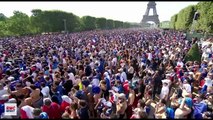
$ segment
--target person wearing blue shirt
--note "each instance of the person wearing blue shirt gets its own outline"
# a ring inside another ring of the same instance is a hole
[[[175,112],[173,108],[168,107],[166,110],[167,115],[167,119],[174,119],[175,115]]]
[[[107,87],[107,91],[111,89],[110,81],[109,78],[106,77],[105,79]]]
[[[121,81],[117,81],[118,93],[123,93],[124,92],[123,85],[122,86]]]
[[[100,59],[100,64],[98,68],[101,73],[103,73],[104,69],[105,62],[103,58]]]

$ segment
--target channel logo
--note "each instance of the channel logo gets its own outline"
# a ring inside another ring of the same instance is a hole
[[[5,115],[8,116],[6,115],[15,116],[17,115],[17,104],[15,103],[6,103],[4,104],[5,108]]]

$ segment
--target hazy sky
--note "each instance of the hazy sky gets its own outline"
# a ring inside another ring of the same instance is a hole
[[[36,2],[32,2],[28,1],[30,2],[0,2],[0,13],[4,14],[8,17],[13,15],[13,10],[18,10],[25,13],[29,15],[31,15],[31,10],[33,9],[50,10],[60,10],[68,12],[71,12],[81,17],[85,15],[88,15],[96,17],[104,17],[108,19],[118,20],[131,22],[135,22],[139,23],[141,21],[142,17],[145,13],[147,6],[148,1],[146,2],[115,2],[105,2],[107,1],[101,2],[82,2]],[[182,9],[190,5],[194,5],[198,3],[198,2],[189,1],[187,2],[164,2],[156,1],[156,2],[157,13],[159,16],[160,21],[170,20],[171,16],[172,16],[177,13]]]

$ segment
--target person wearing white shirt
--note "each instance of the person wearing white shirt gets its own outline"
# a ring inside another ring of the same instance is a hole
[[[42,69],[42,67],[41,63],[37,62],[36,65],[36,67],[40,69],[41,71]]]
[[[122,67],[121,69],[118,70],[121,72],[120,78],[121,82],[122,84],[126,79],[127,81],[127,75],[124,71]]]
[[[8,89],[6,86],[5,88],[1,82],[0,84],[0,100],[5,100],[5,95],[8,95],[9,94]]]
[[[43,84],[42,82],[41,87],[42,88],[41,92],[45,98],[48,97],[50,98],[50,89],[47,85],[46,87],[44,82]]]
[[[153,53],[148,53],[148,60],[150,60],[151,61],[153,57],[152,54]]]
[[[163,86],[161,90],[160,97],[160,99],[164,99],[167,100],[169,93],[169,85],[168,81],[162,80]]]
[[[88,65],[90,65],[92,70],[95,68],[95,63],[91,60],[90,64]]]
[[[213,83],[212,79],[208,78],[210,77],[206,77],[205,80],[204,86],[205,84],[208,88],[209,87],[213,85]]]
[[[69,76],[69,80],[72,80],[72,82],[75,86],[76,82],[75,77],[73,73],[71,72],[67,75]]]
[[[100,81],[98,80],[100,79],[98,79],[94,77],[95,78],[93,78],[91,83],[93,84],[91,85],[98,86],[99,86]]]
[[[191,86],[187,80],[184,80],[183,83],[183,89],[185,89],[187,93],[190,93],[191,95]]]
[[[62,60],[63,65],[66,65],[67,63],[66,59],[64,57]]]
[[[112,66],[114,66],[114,68],[117,64],[117,57],[114,57],[112,60]]]
[[[177,66],[181,66],[182,69],[184,65],[184,64],[179,57],[177,64]]]

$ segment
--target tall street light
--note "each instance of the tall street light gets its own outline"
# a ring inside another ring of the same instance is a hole
[[[66,19],[63,19],[64,23],[64,31],[67,32],[67,30]]]
[[[199,20],[200,14],[197,10],[194,14],[192,25],[191,33],[193,33],[195,28],[195,23],[196,25],[198,18]]]

